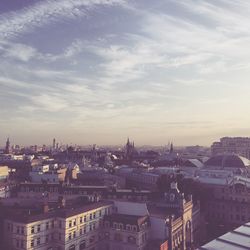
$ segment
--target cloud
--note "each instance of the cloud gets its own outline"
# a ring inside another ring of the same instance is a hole
[[[123,22],[116,23],[115,18],[112,24],[105,22],[105,18],[113,14],[117,9],[101,9],[106,13],[95,12],[95,18],[85,22],[90,31],[72,35],[68,33],[67,47],[60,48],[61,53],[52,51],[49,40],[42,49],[51,53],[43,53],[31,41],[29,46],[17,36],[29,31],[40,32],[35,28],[53,23],[55,29],[62,28],[60,21],[91,15],[91,11],[100,5],[123,5],[126,1],[96,1],[64,0],[58,1],[46,0],[17,11],[0,15],[0,32],[10,40],[0,43],[0,52],[3,59],[0,63],[0,78],[1,98],[0,103],[7,111],[2,116],[2,121],[10,114],[23,124],[25,118],[35,127],[39,120],[47,119],[46,132],[62,124],[80,133],[82,129],[86,132],[92,131],[91,139],[95,140],[96,130],[101,134],[119,134],[131,132],[142,137],[151,136],[149,140],[156,136],[158,141],[164,141],[164,135],[181,136],[203,134],[214,133],[237,116],[237,127],[242,120],[242,127],[249,123],[249,119],[243,111],[248,103],[249,58],[250,54],[249,9],[250,4],[243,1],[173,1],[155,1],[150,9],[147,1],[130,1],[129,12],[124,13]],[[99,27],[95,20],[99,18],[103,20],[103,26]],[[49,35],[43,30],[44,39]],[[70,134],[66,129],[61,131]],[[117,31],[113,28],[117,24]],[[161,3],[160,9],[157,4]]]
[[[36,28],[42,26],[51,22],[55,22],[59,19],[73,19],[88,15],[89,10],[94,8],[100,5],[106,5],[110,6],[115,5],[124,5],[126,1],[122,0],[61,0],[57,1],[51,0],[44,0],[30,6],[17,11],[8,12],[8,13],[0,15],[0,38],[3,39],[9,38],[18,35],[18,34],[31,31]]]
[[[0,48],[0,52],[4,53],[3,54],[3,57],[7,57],[9,58],[18,60],[26,62],[35,57],[38,53],[35,48],[23,44],[17,43],[2,43]]]

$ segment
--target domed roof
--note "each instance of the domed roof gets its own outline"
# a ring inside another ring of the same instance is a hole
[[[238,155],[234,155],[234,154],[232,155],[220,155],[214,156],[209,159],[205,162],[205,167],[226,168],[243,168],[250,167],[250,162],[248,159]]]

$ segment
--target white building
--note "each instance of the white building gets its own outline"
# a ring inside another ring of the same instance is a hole
[[[215,155],[228,153],[231,154],[238,154],[250,159],[250,138],[248,137],[222,137],[219,142],[214,142],[211,147],[211,151],[213,156]]]

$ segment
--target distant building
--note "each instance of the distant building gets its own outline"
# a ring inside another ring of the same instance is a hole
[[[39,183],[46,182],[51,183],[55,183],[64,182],[65,180],[67,169],[68,168],[62,168],[56,167],[56,168],[49,165],[36,165],[32,167],[32,169],[29,174],[30,177],[32,182]]]
[[[9,177],[9,168],[6,166],[0,166],[0,198],[5,198],[9,196],[10,194],[10,189],[9,185],[7,181]]]
[[[220,154],[238,154],[247,158],[250,159],[250,137],[222,137],[219,142],[214,142],[211,147],[211,152],[213,156]]]

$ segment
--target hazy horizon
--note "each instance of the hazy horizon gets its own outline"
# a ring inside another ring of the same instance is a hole
[[[250,118],[247,111],[249,102],[250,80],[250,2],[239,0],[188,0],[184,1],[160,0],[127,1],[123,0],[11,0],[2,0],[0,4],[0,107],[0,145],[4,145],[6,138],[10,136],[12,143],[24,145],[50,143],[54,137],[60,142],[83,144],[113,145],[125,143],[127,135],[138,145],[165,145],[172,140],[176,145],[200,145],[209,146],[223,136],[250,136]]]

